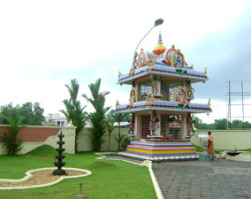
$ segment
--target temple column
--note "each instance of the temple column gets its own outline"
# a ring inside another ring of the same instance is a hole
[[[185,138],[187,135],[187,114],[183,114],[185,115],[182,115],[181,130],[181,138],[184,139],[185,139]]]
[[[135,119],[134,123],[135,127],[134,125],[134,136],[137,137],[138,137],[138,131],[139,133],[138,129],[139,123],[138,125],[139,120],[139,116],[138,115],[137,116],[135,112],[134,121]]]
[[[155,130],[155,135],[157,136],[161,136],[161,117],[159,113],[156,113],[157,118],[159,118],[159,121],[157,123],[158,128]]]

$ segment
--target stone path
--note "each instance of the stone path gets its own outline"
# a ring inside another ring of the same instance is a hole
[[[153,163],[153,170],[161,189],[165,199],[212,199],[251,199],[251,163],[245,162],[241,162],[219,159],[211,162],[188,161],[186,162],[171,162]]]

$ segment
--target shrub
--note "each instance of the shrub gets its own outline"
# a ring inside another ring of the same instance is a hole
[[[23,118],[19,117],[15,117],[13,120],[11,117],[2,116],[9,122],[10,128],[10,132],[0,132],[2,141],[5,149],[6,154],[10,156],[16,155],[22,148],[23,142],[21,138],[18,138],[18,134],[21,129],[25,127],[20,125],[22,124]]]

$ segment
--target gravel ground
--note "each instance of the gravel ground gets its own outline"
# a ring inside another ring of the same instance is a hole
[[[56,176],[52,175],[52,173],[54,169],[50,169],[52,170],[45,170],[37,171],[32,173],[32,177],[26,181],[25,182],[15,183],[5,182],[7,183],[0,182],[0,187],[19,187],[36,185],[40,185],[49,183],[57,180],[62,176]],[[74,176],[83,175],[84,173],[85,172],[70,170],[66,170],[67,176]]]

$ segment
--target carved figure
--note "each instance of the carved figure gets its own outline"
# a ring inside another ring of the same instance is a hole
[[[159,129],[159,120],[160,122],[159,117],[156,116],[156,112],[154,111],[153,110],[152,119],[150,121],[149,128],[152,133],[152,135],[155,135],[156,130]]]
[[[193,125],[193,121],[190,113],[189,112],[187,119],[187,135],[189,136],[193,136],[195,132],[194,131]]]
[[[157,94],[158,90],[157,84],[157,80],[153,79],[152,82],[152,92],[153,94]]]
[[[148,93],[147,97],[146,98],[146,103],[147,101],[146,105],[153,105],[154,98],[153,93]]]
[[[193,99],[194,97],[193,93],[193,89],[189,80],[186,85],[187,96],[187,100],[189,101]]]
[[[129,106],[132,106],[135,101],[136,103],[137,99],[137,90],[134,88],[133,87],[130,93],[130,96],[129,103],[130,101]]]
[[[179,90],[178,99],[178,103],[183,105],[183,108],[185,108],[187,104],[187,100],[184,92],[182,91],[184,90]]]

